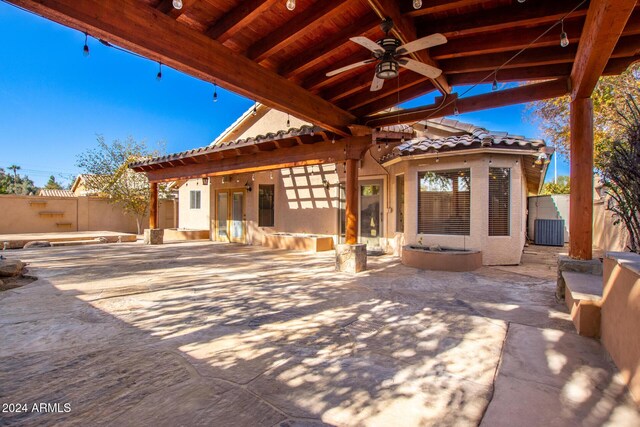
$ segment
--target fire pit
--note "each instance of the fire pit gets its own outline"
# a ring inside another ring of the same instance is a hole
[[[402,263],[408,266],[428,270],[451,271],[462,272],[475,270],[482,266],[482,255],[481,251],[473,250],[455,249],[436,246],[429,247],[414,245],[408,245],[403,247],[402,258]]]

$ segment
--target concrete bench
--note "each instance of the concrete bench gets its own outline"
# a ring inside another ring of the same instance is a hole
[[[571,314],[572,320],[579,334],[588,337],[599,337],[600,333],[600,321],[603,290],[603,281],[602,276],[576,272],[564,271],[562,275],[566,285],[565,298],[565,302]]]

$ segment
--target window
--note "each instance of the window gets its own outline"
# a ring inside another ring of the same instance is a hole
[[[258,214],[259,224],[257,224],[261,227],[274,227],[274,185],[259,185],[259,192],[258,196],[259,212]]]
[[[397,175],[396,178],[396,232],[404,233],[404,175]]]
[[[193,190],[191,191],[190,192],[190,209],[200,209],[201,207],[201,191],[197,190]]]
[[[470,235],[470,196],[471,186],[469,169],[454,170],[431,172],[422,172],[418,174],[419,183],[418,194],[418,234]]]
[[[489,168],[489,236],[510,236],[510,168]]]

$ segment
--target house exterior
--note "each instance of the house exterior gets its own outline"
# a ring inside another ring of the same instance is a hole
[[[482,250],[484,265],[518,264],[526,238],[526,203],[528,194],[537,194],[542,184],[551,151],[543,141],[496,132],[448,119],[421,122],[414,126],[416,136],[393,147],[382,142],[369,149],[359,164],[359,212],[358,239],[370,249],[399,255],[406,244]],[[179,188],[179,227],[185,229],[209,229],[212,240],[262,245],[268,236],[278,233],[331,236],[336,244],[344,241],[345,169],[343,162],[187,180]],[[302,133],[312,131],[312,125],[278,111],[260,105],[254,113],[253,107],[210,145],[257,143],[277,135],[268,131],[283,128]]]

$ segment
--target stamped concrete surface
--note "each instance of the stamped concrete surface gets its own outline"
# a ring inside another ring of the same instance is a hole
[[[90,425],[183,426],[202,425],[261,426],[369,425],[373,426],[454,425],[640,425],[637,411],[598,342],[575,335],[563,306],[554,302],[555,281],[545,272],[536,276],[534,267],[484,268],[472,273],[431,272],[404,267],[393,256],[369,257],[367,271],[354,276],[335,272],[333,254],[312,254],[207,242],[150,246],[126,244],[7,251],[7,256],[28,262],[29,274],[39,277],[34,283],[0,293],[0,403],[13,405],[14,411],[0,413],[1,425]]]

